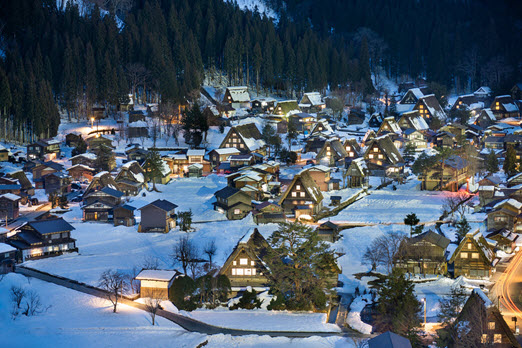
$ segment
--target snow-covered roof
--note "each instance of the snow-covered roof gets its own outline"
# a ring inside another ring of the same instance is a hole
[[[77,165],[72,166],[67,169],[67,171],[73,170],[74,169],[79,168],[91,171],[93,171],[94,173],[95,169],[85,165],[81,164],[77,164]]]
[[[362,173],[367,173],[367,165],[365,160],[363,159],[365,158],[357,158],[352,161],[352,163],[354,163]]]
[[[493,303],[484,293],[480,288],[474,288],[473,291],[473,293],[479,296],[484,303],[485,307],[488,308],[493,307]]]
[[[16,248],[15,248],[10,245],[4,243],[0,243],[0,253],[6,253],[14,251],[16,251]]]
[[[142,270],[136,277],[135,279],[140,280],[148,280],[163,281],[168,282],[173,279],[176,275],[177,272],[173,270]]]
[[[221,155],[234,154],[239,154],[240,152],[238,149],[234,148],[219,148],[214,150],[217,154]]]
[[[187,151],[187,156],[204,156],[205,154],[205,150],[203,149],[191,149]]]
[[[309,93],[304,93],[302,100],[301,98],[301,103],[303,103],[303,100],[306,101],[305,96],[312,106],[320,105],[324,104],[322,100],[321,95],[319,92],[307,92]]]
[[[489,87],[485,86],[480,86],[474,93],[474,95],[478,95],[476,94],[482,95],[482,94],[486,95],[490,95],[492,91],[491,90]]]
[[[187,155],[185,154],[174,154],[170,156],[173,160],[183,160],[187,159]]]
[[[230,95],[233,102],[248,102],[250,101],[250,97],[248,91],[248,87],[244,86],[238,86],[236,87],[228,87],[227,89]]]
[[[77,155],[71,158],[72,161],[72,159],[81,158],[85,158],[91,160],[95,160],[97,159],[97,155],[94,153],[92,153],[88,152],[90,153],[85,153]]]
[[[194,167],[200,169],[204,168],[203,167],[203,164],[199,163],[195,163],[190,165],[189,164],[188,168]]]
[[[130,124],[129,122],[128,127],[133,128],[147,128],[148,126],[147,122],[143,121],[136,121],[131,123]]]
[[[411,94],[412,92],[417,99],[418,99],[424,96],[424,94],[421,90],[420,88],[412,88],[411,90],[410,88]]]
[[[14,194],[10,193],[7,193],[5,194],[0,195],[0,198],[5,198],[9,200],[16,201],[22,198]]]
[[[250,228],[247,232],[241,239],[238,243],[239,244],[246,244],[248,242],[255,231],[257,229],[253,228]]]
[[[102,171],[98,173],[92,178],[100,178],[105,175],[110,173],[107,171]]]

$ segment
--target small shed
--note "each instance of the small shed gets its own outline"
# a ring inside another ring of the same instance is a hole
[[[199,163],[195,163],[188,166],[188,177],[201,177],[203,174],[203,164]]]
[[[337,206],[341,204],[340,203],[342,198],[341,196],[332,196],[330,197],[331,201],[331,205],[333,206]]]
[[[135,279],[140,281],[140,297],[150,297],[159,298],[167,300],[169,297],[171,287],[174,280],[178,274],[178,272],[174,270],[152,270],[144,269],[137,275]]]
[[[128,205],[124,205],[113,208],[113,214],[114,226],[124,225],[125,226],[129,227],[134,225],[135,223],[134,210],[135,212],[136,208],[132,206]]]

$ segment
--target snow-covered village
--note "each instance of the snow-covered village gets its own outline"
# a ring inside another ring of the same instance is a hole
[[[389,0],[360,1],[310,0],[22,0],[0,2],[0,307],[1,347],[334,347],[363,348],[454,347],[522,347],[522,236],[522,9],[519,1]]]

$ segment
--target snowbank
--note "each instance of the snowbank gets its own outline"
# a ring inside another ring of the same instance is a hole
[[[363,322],[361,319],[361,312],[365,306],[371,302],[371,294],[367,294],[358,297],[353,301],[350,307],[350,311],[347,316],[346,322],[351,328],[360,332],[364,334],[371,334],[372,330],[372,326]]]

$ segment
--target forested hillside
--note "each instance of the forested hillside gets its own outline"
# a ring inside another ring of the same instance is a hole
[[[337,36],[343,37],[354,45],[365,35],[368,39],[373,65],[382,65],[389,77],[398,78],[402,75],[415,76],[427,74],[428,80],[441,83],[450,88],[454,87],[460,92],[468,92],[483,84],[489,85],[500,93],[504,92],[522,78],[522,2],[518,0],[418,0],[267,0],[273,8],[286,9],[286,13],[296,20],[309,17],[316,31],[325,35],[333,30]]]
[[[347,49],[343,41],[320,36],[307,25],[289,21],[282,18],[276,27],[271,20],[249,11],[241,11],[237,5],[217,0],[137,0],[129,10],[118,14],[125,22],[120,31],[113,14],[94,6],[82,5],[82,15],[69,1],[64,9],[58,8],[54,0],[3,1],[0,6],[2,49],[5,58],[0,65],[2,118],[10,136],[19,140],[28,141],[41,136],[51,136],[56,133],[59,120],[57,110],[50,101],[51,94],[72,118],[88,114],[91,107],[96,103],[111,107],[126,99],[129,90],[141,97],[140,101],[160,101],[165,112],[201,85],[205,71],[223,71],[229,78],[231,84],[247,84],[254,88],[269,90],[289,96],[299,91],[321,89],[330,84],[334,87],[352,80],[362,90],[372,90],[367,49],[357,52]]]

